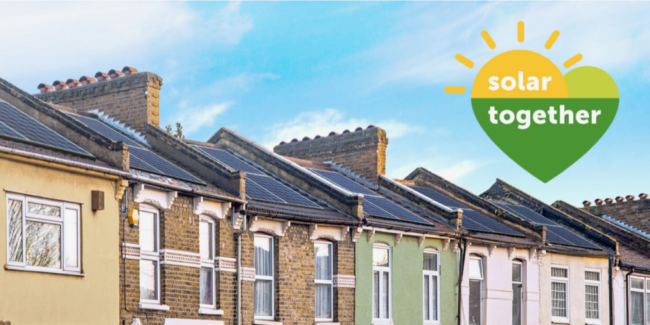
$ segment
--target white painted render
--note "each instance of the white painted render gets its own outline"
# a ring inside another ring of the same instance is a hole
[[[539,260],[540,314],[540,320],[539,324],[563,324],[582,325],[586,324],[585,311],[585,271],[588,269],[595,269],[600,270],[600,295],[599,299],[600,307],[600,324],[609,324],[609,291],[607,278],[608,278],[608,258],[594,258],[547,253]],[[551,316],[551,266],[568,267],[569,271],[569,299],[568,297],[569,322],[553,322]]]
[[[627,325],[626,299],[626,285],[625,276],[628,271],[620,270],[614,270],[615,273],[613,277],[613,295],[614,325]]]
[[[539,269],[536,258],[536,253],[528,250],[510,250],[506,248],[468,245],[461,291],[462,295],[462,305],[461,312],[463,320],[462,324],[469,324],[469,259],[472,254],[482,256],[484,268],[484,277],[482,293],[482,316],[481,324],[494,325],[511,325],[511,319],[513,292],[512,287],[512,262],[516,259],[523,263],[523,313],[522,318],[525,325],[535,325],[540,324],[539,306],[540,302],[539,283]]]

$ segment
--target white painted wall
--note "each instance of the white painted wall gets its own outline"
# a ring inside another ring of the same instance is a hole
[[[613,279],[613,299],[614,321],[614,325],[627,325],[626,298],[626,287],[625,276],[628,271],[620,270],[616,271]]]
[[[532,259],[529,250],[516,250],[510,255],[507,248],[500,248],[490,249],[486,246],[468,246],[461,289],[462,297],[462,310],[463,324],[468,324],[469,310],[469,259],[472,253],[483,257],[484,277],[482,297],[483,306],[482,313],[482,324],[489,325],[511,325],[512,299],[513,295],[512,286],[512,259],[520,259],[523,263],[524,286],[523,313],[524,325],[535,325],[540,324],[539,309],[540,298],[539,289],[539,269],[535,254]]]
[[[586,323],[585,318],[585,278],[584,273],[586,269],[596,269],[600,270],[600,288],[600,324],[609,324],[609,299],[608,294],[609,290],[607,281],[608,273],[608,258],[591,258],[548,253],[540,259],[539,264],[540,296],[540,324],[546,325],[553,323],[551,319],[551,269],[552,265],[565,266],[569,267],[569,324],[578,325],[583,325]]]

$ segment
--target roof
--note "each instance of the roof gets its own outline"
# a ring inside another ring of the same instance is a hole
[[[480,196],[495,203],[501,211],[505,210],[517,215],[535,225],[542,225],[547,228],[546,237],[546,245],[550,248],[559,247],[567,251],[574,251],[578,254],[582,251],[588,250],[595,251],[601,251],[605,254],[617,251],[618,243],[611,237],[581,220],[543,202],[501,180],[497,180],[489,189]]]
[[[428,229],[426,228],[450,233],[455,231],[450,226],[443,222],[436,220],[433,216],[425,214],[414,209],[409,205],[403,203],[379,191],[378,187],[368,182],[364,182],[362,178],[358,177],[332,164],[286,157],[285,158],[307,169],[321,177],[322,180],[336,185],[350,192],[363,195],[363,210],[366,222],[374,224],[383,228],[389,228],[393,225],[405,226],[410,225],[415,228]]]
[[[233,170],[245,173],[245,193],[247,201],[247,212],[251,213],[286,219],[321,223],[344,224],[350,225],[360,223],[353,217],[345,214],[290,183],[263,167],[227,148],[216,146],[212,144],[193,141],[186,141],[192,148],[212,160]]]

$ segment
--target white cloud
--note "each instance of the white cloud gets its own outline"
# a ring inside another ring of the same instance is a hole
[[[179,111],[183,113],[177,115],[176,120],[182,124],[184,129],[183,130],[185,135],[191,135],[204,127],[213,127],[218,116],[224,113],[232,104],[230,101],[225,103],[218,103],[200,107],[188,107],[186,103],[181,103]]]
[[[377,68],[370,72],[368,79],[373,81],[370,87],[377,88],[392,83],[438,84],[459,83],[469,86],[478,70],[466,68],[453,58],[457,53],[461,53],[475,62],[478,68],[495,55],[504,51],[515,49],[529,49],[546,55],[558,66],[577,53],[582,53],[585,59],[579,64],[597,66],[606,70],[622,69],[629,72],[641,62],[647,62],[650,55],[650,22],[646,18],[650,10],[649,3],[591,2],[544,2],[540,3],[490,3],[477,6],[473,4],[449,4],[437,3],[428,5],[419,3],[408,4],[406,9],[396,15],[399,21],[394,28],[394,35],[382,44],[358,56],[360,60],[373,61]],[[480,32],[487,29],[497,44],[496,50],[490,50],[480,37]],[[516,23],[524,20],[526,28],[525,43],[516,42]],[[553,30],[560,30],[560,37],[551,50],[545,50],[543,46]]]
[[[421,132],[423,128],[411,125],[391,119],[387,120],[349,119],[345,119],[345,113],[337,109],[330,108],[320,111],[313,111],[300,113],[296,118],[288,121],[274,124],[271,128],[270,132],[263,138],[262,142],[266,147],[271,148],[283,141],[289,141],[294,138],[301,139],[306,136],[313,138],[317,135],[326,136],[332,131],[340,133],[347,129],[352,132],[358,127],[366,128],[370,124],[383,128],[387,133],[389,139],[394,139],[402,137],[415,132]]]
[[[198,48],[214,45],[235,46],[244,34],[253,28],[252,20],[241,13],[239,3],[231,3],[212,14],[203,15],[184,2],[61,2],[27,3],[4,2],[0,11],[0,42],[4,50],[0,52],[0,76],[23,87],[29,91],[34,91],[37,83],[73,77],[77,78],[83,74],[93,74],[97,71],[132,65],[140,70],[159,69],[156,59],[162,58],[174,63],[174,55],[180,56],[183,62],[191,62],[185,54]],[[173,70],[168,74],[173,77]]]

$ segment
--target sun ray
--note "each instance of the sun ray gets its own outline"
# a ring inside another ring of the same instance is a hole
[[[457,61],[458,61],[469,68],[473,68],[474,67],[474,63],[470,60],[461,54],[457,54],[455,57]]]
[[[518,42],[522,43],[523,41],[524,43],[524,23],[523,21],[519,21],[517,25],[517,30]]]
[[[449,87],[445,87],[445,92],[451,94],[464,94],[466,90],[465,87],[459,86],[447,86]]]
[[[580,54],[577,54],[565,62],[563,65],[566,68],[568,68],[572,66],[578,62],[583,58],[582,54],[578,53]]]
[[[490,49],[494,49],[496,48],[496,44],[493,40],[489,34],[486,30],[483,30],[481,33],[482,36],[485,41],[490,48]]]
[[[551,48],[559,36],[560,34],[561,33],[557,30],[555,30],[551,35],[547,41],[545,45],[546,50],[551,49]]]

